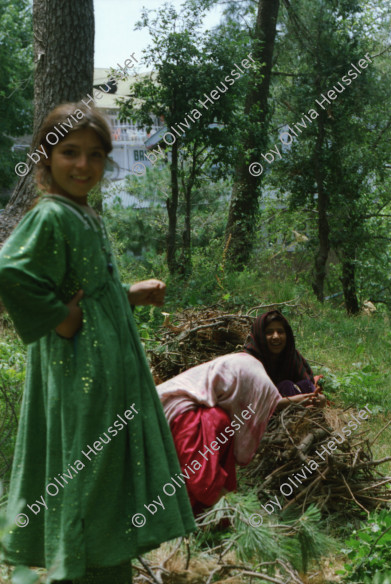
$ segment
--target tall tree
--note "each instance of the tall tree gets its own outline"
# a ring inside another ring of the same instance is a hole
[[[245,125],[244,133],[235,171],[235,177],[226,230],[226,240],[229,240],[228,257],[235,267],[243,267],[248,259],[251,251],[259,205],[260,179],[249,173],[249,165],[260,160],[261,154],[267,151],[269,117],[268,100],[272,66],[272,61],[279,8],[279,0],[259,0],[257,17],[253,36],[252,53],[259,66],[250,79],[247,91],[244,111]]]
[[[276,125],[284,128],[282,143],[288,146],[284,148],[283,159],[271,168],[272,183],[290,197],[291,204],[296,208],[312,206],[317,212],[317,236],[312,283],[313,289],[319,301],[324,299],[329,252],[332,248],[340,261],[340,277],[347,311],[353,315],[360,309],[356,281],[357,268],[371,236],[367,216],[374,217],[389,200],[386,188],[385,165],[391,155],[389,141],[389,115],[387,111],[388,79],[382,79],[377,70],[374,58],[379,12],[368,8],[374,4],[365,0],[347,3],[343,0],[296,0],[290,2],[280,65],[290,72],[286,82],[280,85],[274,97],[280,105],[275,118]]]
[[[131,87],[132,97],[124,101],[121,112],[124,119],[130,118],[136,120],[141,127],[151,127],[151,115],[163,117],[168,134],[164,133],[162,147],[171,151],[170,171],[171,175],[171,191],[166,201],[168,215],[167,262],[171,274],[190,272],[191,226],[191,198],[194,187],[198,186],[201,172],[208,166],[215,164],[221,166],[229,159],[228,150],[234,144],[236,99],[241,90],[240,75],[235,65],[247,56],[248,51],[243,45],[240,38],[232,39],[224,37],[223,31],[210,33],[199,33],[202,22],[202,3],[189,2],[179,13],[171,6],[166,5],[155,14],[151,11],[145,11],[137,28],[148,27],[153,43],[144,52],[144,63],[153,66],[154,72],[147,76],[138,77]],[[178,253],[178,206],[182,197],[185,203],[185,215],[181,258]],[[163,155],[156,149],[148,156],[153,163]],[[247,65],[251,66],[251,61],[247,59]]]
[[[62,102],[77,101],[84,98],[88,102],[87,94],[91,95],[93,82],[94,28],[94,19],[93,0],[69,0],[65,3],[61,0],[34,0],[33,9],[34,53],[35,72],[34,85],[34,132],[30,153],[34,152],[39,145],[37,141],[37,134],[44,118],[52,108]],[[29,171],[21,177],[6,210],[1,214],[0,221],[1,228],[0,241],[4,241],[36,195],[36,190],[33,178],[34,162],[28,161]]]

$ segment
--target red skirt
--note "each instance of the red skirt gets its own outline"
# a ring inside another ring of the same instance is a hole
[[[192,462],[196,460],[203,466],[192,472],[186,471],[191,476],[186,482],[189,498],[195,515],[201,513],[207,506],[211,506],[218,501],[222,489],[229,491],[235,490],[237,486],[234,453],[234,437],[223,434],[223,439],[220,435],[231,422],[229,415],[219,407],[210,408],[200,407],[198,409],[186,412],[176,417],[171,424],[171,429],[180,464],[183,472],[187,464],[190,468]],[[215,451],[210,448],[210,444],[217,439],[220,444],[220,449]],[[214,454],[205,451],[207,446]],[[199,452],[205,453],[206,459]]]

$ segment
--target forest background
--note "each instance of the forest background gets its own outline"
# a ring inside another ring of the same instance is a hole
[[[316,371],[325,375],[327,395],[339,406],[369,404],[376,415],[368,432],[375,436],[390,412],[390,332],[391,284],[389,267],[391,202],[390,25],[391,7],[379,1],[311,0],[225,1],[221,24],[212,31],[201,31],[204,14],[214,1],[187,2],[179,13],[168,4],[141,14],[139,27],[150,30],[151,44],[142,57],[155,73],[132,79],[132,96],[121,104],[122,118],[135,120],[147,129],[152,114],[164,117],[168,130],[192,115],[195,121],[169,146],[163,143],[165,155],[142,175],[129,175],[125,189],[145,204],[137,208],[123,208],[119,201],[108,208],[104,198],[115,191],[115,181],[109,181],[93,193],[92,202],[105,218],[123,278],[129,282],[153,276],[165,280],[168,286],[166,310],[175,324],[175,313],[184,309],[216,305],[231,312],[246,311],[254,306],[287,303],[283,311],[292,322],[298,345]],[[45,65],[37,58],[44,35],[33,36],[31,5],[27,0],[0,1],[0,187],[15,189],[0,219],[3,240],[34,197],[30,175],[16,183],[14,168],[21,156],[11,151],[11,136],[23,135],[36,128],[49,108],[59,101],[77,100],[91,92],[93,64],[93,1],[78,4],[71,0],[69,11],[57,1],[35,0],[35,27],[51,26],[47,42],[53,47]],[[24,376],[25,349],[15,336],[7,316],[3,314],[0,346],[1,388],[11,396],[17,415]],[[161,344],[162,311],[140,307],[135,313],[146,350]],[[251,51],[255,62],[206,109],[197,103],[225,80]],[[62,35],[82,18],[86,24],[86,35],[74,40],[70,53]],[[318,529],[344,542],[359,523]],[[3,457],[10,459],[15,436],[15,427],[0,439]],[[361,524],[373,533],[391,523],[390,513]],[[376,448],[380,458],[389,454],[389,434],[385,433]],[[379,552],[385,569],[391,569],[391,558],[383,548]],[[60,63],[67,79],[66,88],[57,77]],[[262,164],[262,173],[254,177],[248,170]],[[374,305],[370,315],[361,310],[369,300]],[[367,67],[358,65],[367,54],[371,57]],[[342,91],[331,97],[327,94],[336,85]],[[6,487],[9,470],[2,476]],[[335,560],[334,571],[344,562]],[[194,107],[203,115],[196,119]],[[5,416],[3,400],[0,411]]]

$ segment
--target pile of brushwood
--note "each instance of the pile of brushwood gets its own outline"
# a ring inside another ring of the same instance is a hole
[[[345,515],[372,511],[378,507],[385,506],[391,502],[390,477],[384,476],[379,468],[382,463],[391,460],[391,456],[375,461],[370,448],[388,424],[384,427],[370,443],[367,434],[367,425],[362,418],[370,419],[371,415],[365,410],[360,410],[361,419],[356,408],[341,409],[329,406],[324,409],[308,408],[293,404],[286,409],[273,416],[263,437],[256,455],[244,473],[243,479],[245,483],[256,487],[259,499],[264,501],[270,494],[278,493],[283,510],[294,504],[301,505],[303,511],[312,503],[324,512]]]
[[[391,500],[390,477],[384,476],[378,467],[391,458],[374,460],[371,448],[382,431],[370,442],[366,436],[366,423],[358,416],[357,407],[343,410],[330,405],[323,410],[293,404],[286,409],[273,416],[254,459],[241,475],[241,483],[257,489],[259,500],[264,503],[272,495],[279,494],[284,509],[294,504],[301,505],[303,511],[313,503],[325,513],[347,512],[349,504],[349,513],[368,511],[389,504]],[[165,321],[159,334],[161,345],[149,352],[155,382],[160,383],[191,367],[221,355],[241,350],[247,337],[254,318],[251,314],[259,310],[266,311],[279,305],[255,307],[239,314],[226,313],[217,306],[201,309],[190,309],[174,315],[165,314]],[[298,307],[294,300],[284,304],[291,307]],[[371,414],[364,410],[362,415],[370,419]]]
[[[148,353],[156,383],[165,381],[185,370],[213,359],[219,356],[241,350],[246,339],[254,319],[250,314],[259,307],[252,309],[245,314],[240,313],[236,314],[227,313],[221,310],[217,304],[203,309],[188,309],[174,315],[164,313],[165,319],[162,329],[158,333],[161,345]],[[265,309],[272,308],[277,305],[266,306]],[[171,323],[171,319],[175,320],[175,324]]]

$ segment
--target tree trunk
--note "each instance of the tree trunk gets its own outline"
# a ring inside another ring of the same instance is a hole
[[[345,302],[345,306],[348,313],[352,315],[359,313],[359,305],[357,297],[356,287],[355,280],[355,262],[353,257],[345,252],[343,256],[342,263],[342,275],[341,280],[343,288],[344,298]]]
[[[330,248],[329,233],[330,232],[327,213],[329,202],[329,197],[324,187],[324,181],[322,164],[322,150],[324,141],[325,133],[324,125],[325,121],[325,113],[321,112],[317,119],[318,132],[313,159],[314,163],[314,173],[317,186],[318,200],[317,204],[318,208],[318,231],[319,245],[314,264],[314,278],[312,287],[317,298],[320,302],[324,302],[324,283],[326,275],[326,266]]]
[[[179,195],[178,176],[178,143],[177,141],[173,143],[172,150],[172,157],[170,170],[171,172],[171,197],[166,200],[168,216],[167,252],[167,264],[171,275],[176,274],[178,270],[176,255],[176,237],[177,215],[178,199]]]
[[[180,262],[178,268],[181,274],[186,278],[190,276],[192,268],[191,261],[191,198],[192,186],[188,184],[184,190],[185,213],[184,220],[184,230],[182,236],[182,252]]]
[[[191,251],[191,197],[197,174],[197,162],[203,150],[197,151],[197,143],[195,143],[192,148],[191,163],[191,170],[187,182],[185,180],[185,174],[183,168],[182,177],[182,186],[184,195],[185,209],[182,255],[181,262],[181,273],[186,277],[190,276],[192,270]]]
[[[60,103],[78,101],[82,99],[88,100],[87,94],[91,95],[93,82],[94,30],[94,17],[93,0],[66,0],[34,0],[33,11],[34,45],[35,78],[34,83],[34,131],[30,154],[38,147],[37,134],[44,118],[51,109]],[[3,242],[31,204],[37,193],[33,177],[34,163],[29,161],[30,167],[28,173],[20,179],[5,211],[1,214],[0,223],[1,227],[0,242]]]
[[[269,92],[276,27],[279,8],[279,0],[259,0],[252,55],[254,60],[260,64],[260,71],[253,73],[249,83],[244,112],[248,119],[248,124],[245,134],[242,151],[238,155],[238,162],[235,172],[235,181],[233,189],[225,235],[227,241],[230,236],[230,244],[228,250],[228,260],[231,265],[237,268],[243,268],[249,257],[252,247],[257,215],[259,211],[259,193],[260,179],[251,175],[248,170],[250,163],[260,161],[261,153],[266,153],[268,124],[268,111],[267,104]]]

